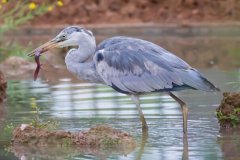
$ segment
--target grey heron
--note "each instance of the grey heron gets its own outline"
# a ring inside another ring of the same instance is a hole
[[[187,134],[187,122],[188,108],[185,102],[171,92],[188,89],[200,90],[210,92],[215,92],[220,90],[216,87],[196,69],[192,67],[180,58],[156,44],[145,40],[135,38],[120,36],[110,38],[103,41],[98,45],[96,45],[95,37],[91,31],[81,27],[75,26],[71,26],[62,30],[56,37],[29,53],[29,56],[33,56],[36,51],[40,51],[40,55],[50,49],[58,47],[78,46],[77,48],[73,48],[68,51],[65,58],[65,62],[68,70],[80,78],[93,83],[100,83],[108,85],[118,92],[130,95],[138,110],[142,124],[142,129],[146,131],[148,127],[142,111],[140,105],[139,95],[151,92],[166,92],[176,101],[180,104],[183,117],[183,132]]]

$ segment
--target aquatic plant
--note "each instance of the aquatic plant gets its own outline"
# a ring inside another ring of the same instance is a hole
[[[58,128],[59,124],[57,121],[51,120],[44,121],[40,119],[40,109],[37,105],[36,100],[35,98],[31,98],[30,101],[30,105],[33,110],[33,115],[34,117],[30,124],[32,126],[35,128],[50,130],[54,130]]]
[[[217,110],[216,113],[216,115],[221,125],[222,124],[230,123],[234,129],[235,128],[240,124],[240,108],[235,108],[232,113],[231,113],[227,115],[222,113],[221,110]]]
[[[101,142],[105,148],[106,148],[110,147],[115,146],[120,143],[120,140],[118,139],[116,139],[108,137],[104,137]]]
[[[63,138],[62,141],[61,146],[64,147],[70,147],[73,143],[71,139],[69,138]]]
[[[13,123],[10,123],[6,124],[3,130],[3,135],[8,136],[6,137],[11,137],[12,136],[12,132],[14,128],[14,127]]]
[[[0,135],[0,141],[4,141],[5,142],[3,147],[4,147],[5,154],[9,154],[10,150],[10,147],[11,141],[10,141],[12,137],[13,133],[13,131],[15,127],[13,124],[14,123],[6,123],[2,126],[4,126],[2,131]]]
[[[12,123],[7,122],[3,124],[3,126],[0,136],[0,141],[3,141],[7,143],[5,143],[6,145],[7,148],[8,146],[10,143],[10,142],[12,135],[13,131],[15,127],[13,124],[14,123]]]
[[[238,92],[224,92],[223,94],[223,98],[220,105],[219,106],[216,110],[216,116],[218,119],[219,123],[222,128],[236,128],[240,127],[240,93]]]

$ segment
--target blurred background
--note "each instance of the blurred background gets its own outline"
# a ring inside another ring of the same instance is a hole
[[[0,61],[4,60],[12,55],[26,58],[25,53],[29,51],[41,43],[53,37],[63,28],[70,25],[81,25],[93,30],[98,42],[102,39],[116,35],[125,35],[139,37],[144,37],[159,44],[181,57],[191,64],[195,62],[197,67],[211,67],[213,63],[219,63],[217,65],[226,65],[223,67],[239,67],[238,60],[230,63],[231,56],[236,56],[238,45],[231,39],[226,40],[224,39],[211,39],[200,41],[197,39],[193,41],[185,38],[191,36],[231,36],[236,37],[239,33],[240,5],[240,1],[236,0],[221,0],[217,1],[203,0],[131,0],[116,1],[112,0],[83,0],[79,1],[71,0],[33,1],[24,1],[2,0],[0,4],[0,46]],[[174,36],[177,36],[185,39],[174,39],[170,41],[166,40]],[[202,49],[201,45],[208,48],[206,51]],[[221,63],[223,56],[226,63]],[[194,57],[190,54],[188,52],[194,52]],[[229,49],[228,53],[225,52],[226,48]],[[218,51],[210,51],[209,49]],[[205,56],[197,56],[200,54]],[[184,45],[184,48],[179,46]]]
[[[221,0],[217,1],[205,0],[140,0],[125,0],[121,1],[107,0],[93,0],[89,1],[85,0],[80,1],[74,0],[67,0],[63,1],[58,1],[58,8],[53,7],[52,13],[48,13],[32,21],[31,24],[38,25],[46,25],[79,24],[123,24],[146,23],[169,23],[200,22],[225,22],[238,21],[240,17],[240,13],[239,8],[240,2],[236,0]],[[37,3],[42,1],[36,1]]]
[[[107,38],[122,35],[145,39],[153,42],[170,51],[198,69],[224,92],[228,91],[239,92],[240,69],[240,0],[234,0],[104,0],[49,0],[44,1],[36,0],[0,0],[0,133],[0,159],[109,159],[229,159],[236,159],[240,158],[239,147],[239,133],[221,133],[215,114],[215,111],[222,99],[221,93],[207,93],[188,90],[176,94],[187,102],[190,110],[189,117],[189,135],[187,147],[182,140],[182,123],[181,110],[177,103],[164,93],[145,95],[141,97],[143,111],[149,125],[149,137],[144,139],[141,133],[141,127],[135,107],[128,96],[116,92],[110,88],[102,85],[92,84],[80,80],[66,70],[64,59],[65,55],[69,48],[51,50],[40,58],[43,65],[38,81],[33,81],[33,74],[36,66],[33,58],[26,56],[28,52],[56,36],[64,28],[71,25],[79,25],[93,31],[98,43]],[[130,151],[121,151],[112,149],[79,151],[75,149],[70,149],[65,152],[46,147],[41,148],[21,146],[11,147],[10,143],[12,128],[23,123],[31,123],[36,116],[36,110],[41,121],[55,120],[59,123],[58,128],[71,131],[86,130],[98,124],[107,124],[111,126],[131,133],[137,141],[137,147]]]

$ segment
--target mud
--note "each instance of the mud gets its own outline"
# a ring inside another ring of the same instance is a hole
[[[96,1],[83,0],[79,1],[75,0],[63,0],[63,7],[54,8],[54,10],[42,16],[36,18],[30,23],[36,26],[49,24],[47,25],[75,24],[98,24],[113,23],[117,24],[122,23],[126,24],[141,23],[176,23],[199,22],[216,22],[239,21],[240,17],[240,12],[239,8],[240,0],[224,0],[220,1],[208,0],[143,0],[124,0],[120,1],[108,0],[94,0]],[[35,0],[36,2],[40,2],[40,0]]]
[[[1,71],[0,69],[0,103],[3,102],[3,101],[6,97],[6,93],[7,83],[2,72]]]
[[[104,148],[109,147],[126,148],[135,148],[135,140],[131,135],[126,132],[121,131],[104,125],[100,125],[92,128],[87,131],[70,132],[68,131],[51,131],[39,128],[35,128],[31,126],[26,124],[22,124],[21,126],[15,128],[13,132],[12,143],[15,144],[26,144],[32,146],[73,146],[77,147]]]
[[[6,79],[7,80],[31,80],[31,78],[33,82],[34,71],[36,67],[36,65],[32,60],[32,62],[20,57],[13,56],[8,58],[2,62],[0,64],[0,68],[3,72]],[[55,84],[58,83],[58,80],[61,79],[68,77],[74,82],[81,82],[78,78],[69,72],[65,66],[66,65],[58,65],[58,62],[54,61],[51,56],[53,54],[50,54],[44,57],[43,62],[42,69],[39,74],[39,78],[43,79],[47,81],[51,84]],[[59,56],[54,56],[57,57]]]
[[[217,117],[221,127],[224,128],[240,128],[240,93],[223,93],[223,98],[221,103],[219,107],[216,109]]]
[[[29,78],[32,77],[32,72],[35,68],[35,64],[33,62],[29,62],[29,61],[23,58],[15,56],[11,56],[13,57],[10,57],[1,63],[0,62],[0,67],[4,74],[6,79],[12,78],[13,79]],[[28,74],[31,73],[31,75]]]

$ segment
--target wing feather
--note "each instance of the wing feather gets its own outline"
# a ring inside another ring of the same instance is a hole
[[[98,73],[102,78],[106,84],[123,93],[141,93],[159,91],[171,91],[188,88],[194,89],[198,89],[202,90],[211,91],[217,90],[215,86],[213,85],[205,78],[195,69],[194,69],[183,60],[155,44],[147,41],[126,37],[114,37],[104,41],[100,43],[94,56],[94,61]],[[98,61],[98,56],[104,57]]]

